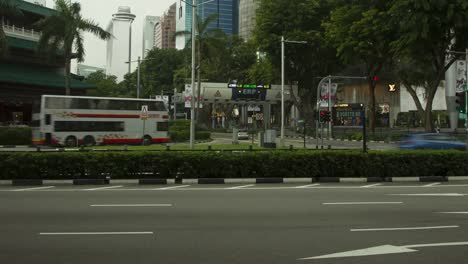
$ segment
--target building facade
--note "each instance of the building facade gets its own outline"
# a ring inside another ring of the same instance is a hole
[[[160,17],[158,16],[146,16],[144,21],[143,30],[142,54],[142,58],[145,58],[148,51],[152,49],[155,45],[155,35],[154,37],[155,29],[156,25],[160,23]]]
[[[155,43],[155,47],[162,49],[175,48],[175,40],[174,35],[176,31],[176,3],[173,3],[165,13],[161,16],[160,23],[156,24],[154,29]]]
[[[239,36],[247,42],[252,36],[256,21],[256,12],[259,6],[259,0],[239,0]]]
[[[130,7],[119,7],[117,13],[113,14],[113,17],[106,30],[114,36],[107,41],[107,48],[106,71],[107,74],[116,76],[118,81],[122,81],[125,74],[130,73],[131,69],[131,63],[125,63],[132,61],[131,49],[132,41],[132,23],[136,16],[131,13]]]
[[[0,57],[0,126],[19,125],[31,125],[37,119],[33,118],[40,110],[40,105],[41,95],[47,94],[56,95],[65,95],[65,78],[64,59],[61,55],[60,49],[53,59],[38,49],[38,44],[40,37],[40,32],[34,31],[34,23],[45,17],[49,16],[55,13],[56,11],[34,3],[23,1],[17,1],[18,7],[22,12],[23,16],[0,16],[0,20],[3,22],[2,26],[4,30],[9,51],[7,55]],[[72,75],[70,87],[72,95],[84,95],[87,89],[94,87],[81,81],[74,75]]]
[[[219,29],[228,35],[237,35],[239,32],[239,0],[216,0],[202,4],[206,1],[196,0],[197,4],[199,4],[196,11],[199,19],[203,21],[211,15],[216,14],[219,16],[214,21],[208,25],[207,31],[215,29]],[[192,26],[192,6],[183,2],[177,4],[177,9],[176,32],[191,32]],[[177,49],[183,49],[191,37],[189,33],[184,35],[180,35],[176,37],[176,45]]]

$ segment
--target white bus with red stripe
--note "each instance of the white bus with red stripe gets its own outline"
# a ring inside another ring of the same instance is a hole
[[[41,99],[40,130],[34,135],[33,144],[60,145],[71,147],[82,145],[89,146],[97,144],[139,144],[148,145],[154,143],[166,143],[171,141],[168,135],[169,121],[169,114],[162,100],[150,99],[118,98],[102,97],[70,96],[43,95]],[[144,104],[148,107],[147,117],[143,119],[141,111]]]

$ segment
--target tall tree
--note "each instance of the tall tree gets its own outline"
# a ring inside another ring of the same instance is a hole
[[[100,27],[93,20],[84,19],[81,15],[81,5],[78,3],[72,3],[66,0],[55,0],[55,3],[57,12],[50,16],[40,20],[36,24],[37,28],[41,31],[42,35],[39,41],[39,48],[47,51],[51,54],[56,54],[57,50],[63,51],[65,74],[65,94],[70,95],[70,80],[71,76],[70,71],[71,59],[76,58],[80,62],[84,61],[85,52],[83,44],[83,32],[89,32],[103,40],[109,39],[112,35]]]
[[[4,24],[4,18],[11,17],[18,16],[22,15],[23,14],[18,5],[19,4],[17,0],[0,0],[0,18],[1,16],[3,18],[0,22],[0,57],[6,55],[7,53],[8,48],[6,40],[6,36],[3,28]]]
[[[458,56],[454,56],[452,52],[464,52],[468,45],[468,0],[450,0],[446,1],[432,0],[393,0],[390,12],[391,17],[399,26],[399,38],[393,41],[391,45],[395,52],[397,60],[399,61],[398,74],[400,78],[413,98],[420,113],[424,113],[423,118],[426,131],[434,131],[432,111],[433,101],[438,88],[448,68],[456,61]],[[415,86],[421,86],[425,89],[426,99],[425,109],[416,94]]]
[[[121,97],[125,95],[121,93],[120,89],[116,89],[118,88],[117,77],[112,75],[107,75],[102,71],[99,71],[92,73],[86,78],[86,82],[92,84],[97,88],[87,91],[87,95],[91,96],[114,97]]]
[[[286,43],[285,50],[285,81],[291,86],[297,80],[300,100],[291,92],[293,101],[308,122],[312,122],[313,109],[315,105],[317,84],[319,80],[317,77],[331,74],[337,67],[337,60],[335,54],[335,49],[325,41],[322,21],[328,18],[330,12],[335,6],[335,1],[323,0],[261,0],[256,19],[256,27],[254,33],[254,39],[258,44],[261,51],[266,53],[274,68],[274,72],[280,72],[281,62],[281,35],[287,40],[307,41],[307,45]]]
[[[333,11],[330,20],[325,22],[326,34],[327,39],[336,47],[338,57],[346,64],[363,64],[365,77],[367,76],[369,96],[369,128],[373,133],[375,130],[375,123],[376,107],[375,96],[376,80],[374,77],[379,75],[384,67],[391,63],[392,56],[390,44],[396,33],[396,26],[392,23],[388,11],[392,1],[384,0],[363,0],[361,1],[350,1]]]
[[[146,97],[152,95],[160,94],[163,92],[173,91],[175,86],[174,81],[174,74],[183,64],[184,60],[184,52],[174,49],[162,49],[154,48],[148,52],[144,62],[141,65],[140,73],[141,75],[141,83],[143,87],[142,95]]]

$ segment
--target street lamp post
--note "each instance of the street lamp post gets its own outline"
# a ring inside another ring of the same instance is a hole
[[[191,104],[190,135],[190,149],[194,149],[195,129],[195,99],[194,95],[195,81],[195,41],[196,33],[195,35],[196,25],[196,7],[213,1],[215,0],[211,0],[196,4],[196,0],[192,0],[191,4],[185,0],[180,0],[183,2],[191,6],[192,8],[192,30],[191,35],[192,41],[192,45],[191,79]]]
[[[140,70],[141,62],[144,61],[150,60],[154,60],[154,58],[150,58],[142,59],[141,58],[139,55],[138,60],[134,61],[130,61],[124,62],[130,65],[128,66],[130,67],[132,62],[137,62],[137,98],[140,98]]]
[[[280,145],[284,147],[284,125],[285,121],[284,96],[284,75],[285,47],[284,43],[286,43],[307,44],[307,41],[303,41],[285,40],[283,35],[281,38],[281,133],[280,140],[281,138]]]

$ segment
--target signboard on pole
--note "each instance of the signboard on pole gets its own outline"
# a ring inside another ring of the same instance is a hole
[[[141,109],[140,118],[142,120],[147,120],[148,118],[148,105],[142,105]]]
[[[456,62],[456,92],[465,92],[465,85],[467,82],[466,77],[467,79],[467,73],[468,69],[467,68],[466,61],[464,61],[460,60]]]

